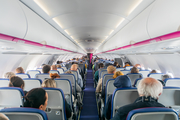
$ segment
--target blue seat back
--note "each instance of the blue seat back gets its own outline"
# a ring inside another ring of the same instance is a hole
[[[114,85],[114,83],[115,79],[110,79],[106,82],[105,93],[105,106],[107,102],[109,96],[113,94],[113,93],[116,88]]]
[[[46,112],[48,116],[49,119],[52,120],[67,120],[65,112],[65,99],[64,94],[62,90],[58,88],[42,88],[45,89],[48,95],[48,102]]]
[[[169,78],[164,80],[165,84],[165,86],[174,87],[180,87],[180,78]]]
[[[118,109],[123,106],[129,104],[133,103],[139,96],[136,88],[119,88],[115,90],[113,94],[112,100],[111,113],[111,118],[114,117],[115,114]]]
[[[130,111],[126,119],[127,120],[177,120],[179,119],[177,114],[173,109],[160,107],[151,107],[153,108],[149,107],[151,108],[143,108],[137,109]]]
[[[16,73],[16,76],[18,76],[22,78],[31,78],[29,74],[20,73]]]
[[[162,75],[165,75],[162,73],[151,73],[147,75],[149,76],[147,77],[151,77],[159,80],[162,80]]]
[[[143,77],[141,73],[127,73],[129,74],[125,74],[130,78],[131,82],[132,86],[133,85],[136,79],[141,78]]]
[[[1,87],[0,90],[0,106],[3,107],[18,107],[23,106],[23,101],[24,93],[22,89],[21,88],[13,87]]]
[[[25,84],[24,89],[26,91],[30,91],[31,89],[41,87],[42,81],[41,79],[33,78],[25,78],[23,79]]]
[[[4,78],[0,78],[0,87],[8,87],[9,83],[9,79]]]
[[[37,74],[41,74],[42,73],[38,70],[28,70],[26,73],[30,75],[31,78],[35,78],[36,73]]]
[[[64,94],[66,100],[71,107],[71,110],[73,105],[72,102],[72,86],[70,80],[66,79],[55,79],[56,84],[56,88],[58,88],[62,90]]]
[[[7,109],[2,109],[1,108],[0,113],[4,113],[10,120],[48,120],[47,114],[43,111],[38,109],[32,108],[5,108]]]
[[[50,78],[49,73],[43,73],[41,74],[36,74],[36,78],[39,79],[41,79],[43,81],[46,79]]]

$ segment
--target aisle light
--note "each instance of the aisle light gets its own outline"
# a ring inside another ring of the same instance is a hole
[[[113,33],[114,31],[115,30],[111,30],[111,33],[110,31],[109,35]]]
[[[47,9],[38,1],[40,0],[34,0],[34,1],[45,13],[49,15],[49,13]]]
[[[131,9],[128,14],[129,16],[136,8],[143,0],[139,0]]]
[[[69,35],[70,35],[68,31],[67,30],[63,30]]]
[[[116,26],[116,28],[126,19],[124,18],[122,19],[121,20]]]
[[[58,21],[58,19],[57,21],[54,17],[53,19],[62,29],[63,27],[62,26]]]

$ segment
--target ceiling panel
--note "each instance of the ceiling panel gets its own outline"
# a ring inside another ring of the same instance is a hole
[[[56,28],[62,32],[63,30],[63,34],[69,38],[74,42],[75,40],[75,43],[81,42],[82,47],[87,50],[87,52],[93,51],[92,50],[93,49],[86,49],[90,47],[91,47],[95,50],[103,40],[104,42],[110,38],[106,36],[112,36],[128,23],[126,22],[130,21],[137,15],[145,8],[153,2],[154,0],[118,0],[30,0],[21,0],[23,3],[29,7]],[[82,42],[86,40],[94,40],[95,42],[90,43],[84,42]],[[137,11],[139,12],[134,12],[137,14],[131,14],[132,12]],[[121,27],[117,27],[121,24],[123,24]],[[46,15],[42,12],[43,10],[46,14]],[[140,4],[142,3],[148,3],[146,4]],[[127,21],[124,23],[122,22]],[[36,6],[38,5],[39,7]]]

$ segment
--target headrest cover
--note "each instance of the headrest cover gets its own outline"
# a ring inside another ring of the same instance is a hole
[[[131,81],[127,75],[121,75],[123,76],[119,76],[115,79],[114,84],[115,87],[118,88],[131,87]]]

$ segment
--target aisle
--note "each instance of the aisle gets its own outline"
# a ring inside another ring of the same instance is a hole
[[[92,70],[88,70],[87,75],[86,84],[86,88],[84,90],[83,104],[83,108],[81,112],[80,119],[81,120],[99,120],[97,108],[95,93],[95,90],[93,80]]]

